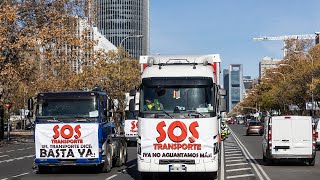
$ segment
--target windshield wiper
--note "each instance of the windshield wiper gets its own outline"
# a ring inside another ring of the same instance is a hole
[[[78,118],[73,122],[92,122],[92,120],[85,117],[75,117],[73,118]]]
[[[201,116],[203,118],[206,116],[201,113],[195,110],[188,110],[189,114],[188,112],[188,116],[189,116],[193,115],[191,114],[194,113]]]
[[[63,122],[57,119],[54,118],[52,119],[45,120],[48,122]]]
[[[160,110],[158,111],[162,112],[171,118],[173,118],[169,113],[164,110]]]

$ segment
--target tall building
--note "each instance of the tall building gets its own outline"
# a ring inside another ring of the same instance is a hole
[[[227,104],[226,103],[227,108],[227,112],[228,112],[230,111],[229,106],[229,69],[224,69],[223,72],[223,84],[224,88],[227,92],[227,95],[225,97]]]
[[[98,31],[97,27],[94,27],[88,23],[88,19],[84,18],[76,18],[77,20],[75,34],[77,37],[81,39],[83,34],[88,34],[84,38],[88,40],[92,40],[96,42],[93,47],[94,48],[88,51],[90,52],[83,52],[79,49],[77,47],[73,47],[76,53],[76,56],[70,60],[72,70],[78,73],[82,72],[82,65],[84,64],[88,65],[92,65],[93,63],[91,56],[93,55],[94,51],[100,50],[105,51],[115,51],[117,50],[116,46],[115,46],[109,41],[99,32]]]
[[[247,96],[249,92],[253,87],[254,80],[250,77],[252,76],[243,76],[244,92],[244,98],[247,97]]]
[[[98,30],[113,44],[118,47],[120,46],[126,51],[134,58],[139,59],[140,55],[147,55],[149,52],[149,0],[96,0],[97,24]],[[143,35],[143,37],[139,37],[136,35]]]
[[[243,68],[242,64],[230,64],[229,69],[229,107],[229,111],[231,111],[233,107],[243,100],[244,83],[243,82]]]
[[[261,78],[266,70],[269,69],[275,68],[279,63],[280,63],[281,59],[276,59],[268,57],[264,57],[259,63],[259,77]]]

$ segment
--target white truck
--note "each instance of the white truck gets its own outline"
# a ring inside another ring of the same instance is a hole
[[[140,56],[140,62],[142,65],[142,79],[140,89],[140,101],[138,121],[139,123],[137,145],[137,165],[143,179],[151,179],[160,173],[199,173],[208,175],[212,180],[216,177],[218,169],[220,139],[219,128],[219,122],[220,112],[225,111],[226,105],[226,101],[221,97],[226,95],[226,91],[220,88],[220,57],[217,53],[208,55],[198,55],[190,56],[186,55],[166,56]],[[134,100],[130,100],[130,111],[134,111],[135,105]]]
[[[262,144],[263,152],[263,161],[270,165],[276,160],[285,159],[300,159],[304,162],[313,167],[315,163],[316,149],[316,141],[318,134],[315,129],[315,125],[311,116],[274,116],[272,117],[266,117],[264,127],[264,136]]]
[[[128,144],[135,143],[137,142],[138,132],[138,121],[139,105],[139,100],[140,94],[138,93],[135,94],[135,97],[131,97],[129,93],[126,93],[126,103],[127,105],[125,109],[125,119],[124,124],[125,136],[127,140]],[[132,99],[134,98],[135,102],[135,110],[132,112],[129,111],[129,103],[130,99]]]

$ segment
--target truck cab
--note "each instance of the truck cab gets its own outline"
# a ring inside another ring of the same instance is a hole
[[[53,92],[39,93],[35,104],[31,98],[29,101],[29,110],[33,110],[33,103],[35,106],[34,120],[35,124],[35,135],[34,133],[36,157],[34,161],[40,173],[49,171],[51,166],[95,166],[99,171],[106,172],[110,171],[113,165],[120,166],[125,163],[126,158],[126,142],[124,137],[117,133],[115,125],[111,120],[112,107],[111,100],[104,91],[66,91],[64,92]]]

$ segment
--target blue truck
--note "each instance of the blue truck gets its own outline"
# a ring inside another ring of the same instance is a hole
[[[111,119],[111,115],[113,111],[112,101],[107,95],[105,91],[67,91],[65,92],[53,92],[39,93],[35,101],[31,98],[28,102],[28,108],[32,113],[35,108],[34,114],[32,116],[34,119],[35,131],[34,135],[36,156],[34,162],[39,173],[45,173],[50,172],[52,166],[94,166],[100,172],[109,172],[113,166],[121,166],[126,163],[127,155],[127,143],[123,133],[118,132],[114,123]]]

